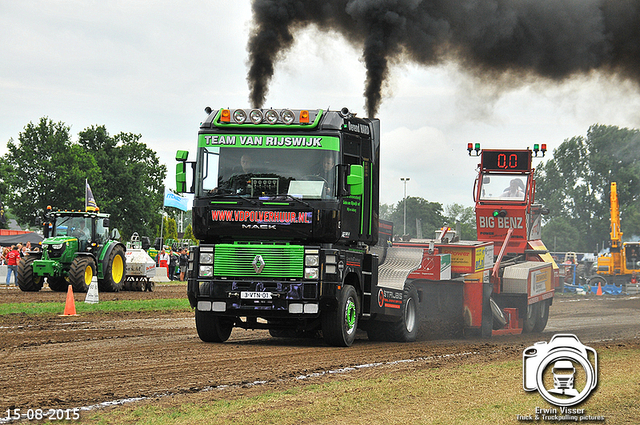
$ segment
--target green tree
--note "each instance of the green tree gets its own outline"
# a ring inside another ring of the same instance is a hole
[[[183,238],[191,240],[193,243],[194,244],[198,244],[198,240],[195,237],[193,233],[192,225],[190,224],[189,223],[185,230]]]
[[[126,238],[135,231],[142,235],[154,235],[155,229],[159,228],[164,191],[164,180],[166,176],[166,167],[160,164],[156,153],[140,141],[141,135],[123,132],[111,137],[104,126],[92,126],[79,133],[79,144],[93,155],[100,172],[96,180],[88,179],[100,209],[111,214],[112,221]]]
[[[445,220],[447,225],[455,230],[459,227],[460,231],[459,238],[463,240],[476,240],[477,238],[476,223],[474,209],[473,207],[465,207],[460,204],[455,203],[445,206]]]
[[[404,222],[404,202],[406,201],[407,208],[406,211],[406,230],[407,234],[414,238],[417,237],[417,233],[416,218],[419,224],[423,238],[431,238],[435,235],[435,230],[442,227],[445,222],[441,204],[436,202],[431,202],[419,197],[407,197],[406,199],[399,202],[389,215],[390,219],[394,224],[394,234],[399,235],[403,234]]]
[[[640,235],[640,217],[637,212],[640,199],[640,155],[637,150],[640,145],[640,134],[638,130],[601,125],[594,125],[589,128],[586,137],[578,136],[565,140],[553,153],[553,158],[538,167],[537,186],[537,200],[550,209],[550,214],[545,217],[545,224],[543,228],[543,241],[551,250],[555,243],[558,250],[583,251],[589,252],[602,247],[602,242],[609,239],[610,223],[610,185],[612,181],[617,183],[622,229],[626,237],[633,235]]]
[[[176,220],[170,217],[164,217],[163,220],[164,224],[163,225],[163,236],[162,236],[165,240],[170,239],[178,240],[178,237]]]
[[[3,159],[6,174],[4,180],[7,192],[6,201],[19,224],[32,226],[36,224],[36,218],[45,212],[47,206],[64,209],[84,209],[85,179],[96,180],[100,171],[93,156],[76,143],[71,143],[70,128],[61,122],[56,123],[44,116],[37,124],[29,123],[19,135],[17,144],[12,138],[7,143],[8,152]]]

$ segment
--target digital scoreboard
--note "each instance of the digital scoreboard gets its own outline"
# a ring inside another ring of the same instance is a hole
[[[494,171],[520,171],[525,172],[531,170],[531,159],[532,155],[530,150],[482,150],[482,161],[481,165],[483,170]]]

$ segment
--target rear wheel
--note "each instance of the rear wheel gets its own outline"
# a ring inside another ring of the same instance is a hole
[[[225,342],[229,338],[233,328],[233,319],[218,316],[211,312],[205,312],[196,310],[195,314],[196,328],[198,335],[203,342],[216,342],[220,343]]]
[[[109,257],[104,265],[104,278],[98,281],[100,290],[107,292],[118,292],[123,288],[125,277],[125,256],[124,249],[119,244],[112,249],[109,255]]]
[[[80,292],[84,293],[88,291],[89,286],[95,274],[95,263],[91,257],[80,256],[75,258],[72,263],[69,273],[69,284],[71,284],[75,292]]]
[[[17,282],[20,289],[26,292],[37,292],[43,287],[44,278],[33,273],[33,261],[37,258],[27,256],[19,262],[17,270]]]
[[[358,322],[358,313],[359,309],[357,293],[352,285],[345,285],[339,297],[337,309],[324,312],[322,318],[322,329],[325,342],[333,346],[341,346],[346,347],[351,346],[355,339]]]
[[[47,279],[48,284],[51,290],[58,292],[63,292],[68,290],[68,284],[67,280],[63,277],[56,277],[49,276]]]

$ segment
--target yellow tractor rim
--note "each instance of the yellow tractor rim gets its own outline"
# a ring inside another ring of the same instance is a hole
[[[123,276],[124,270],[122,258],[120,255],[116,255],[113,260],[111,271],[112,275],[112,278],[114,282],[119,283],[121,280]]]
[[[85,274],[84,278],[85,280],[85,284],[90,285],[93,277],[93,271],[91,266],[87,266],[85,269]]]

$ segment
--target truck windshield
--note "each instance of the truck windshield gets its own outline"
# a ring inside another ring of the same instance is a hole
[[[335,198],[336,191],[338,152],[330,150],[310,149],[285,149],[218,147],[203,147],[200,153],[201,163],[199,170],[201,181],[199,196],[237,196],[266,199],[286,195],[302,199],[326,199]]]
[[[480,200],[524,201],[525,197],[527,177],[522,175],[492,174],[483,174],[480,192]]]

